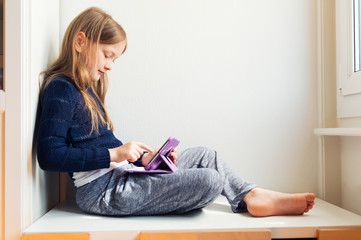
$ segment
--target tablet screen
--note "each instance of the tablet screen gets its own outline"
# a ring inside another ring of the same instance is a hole
[[[159,155],[168,143],[169,141],[169,139],[168,139],[157,152],[150,161],[147,165],[148,165],[150,166]]]

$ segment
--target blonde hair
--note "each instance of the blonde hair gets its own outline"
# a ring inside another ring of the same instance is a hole
[[[88,45],[96,43],[96,49],[100,43],[107,44],[115,44],[124,41],[126,42],[126,34],[122,27],[109,15],[99,8],[91,7],[79,14],[70,24],[65,32],[59,57],[47,70],[43,71],[40,75],[43,75],[43,80],[40,89],[40,95],[52,80],[58,76],[63,75],[70,77],[74,80],[75,84],[85,101],[85,106],[89,113],[92,123],[92,128],[90,134],[94,131],[99,132],[99,124],[103,125],[108,124],[109,128],[113,131],[113,125],[106,110],[104,103],[109,81],[106,73],[101,76],[98,82],[91,81],[85,64],[82,60],[75,48],[76,37],[79,32],[83,32],[88,40]],[[91,88],[102,106],[104,113],[104,117],[92,95],[87,91],[87,87]]]

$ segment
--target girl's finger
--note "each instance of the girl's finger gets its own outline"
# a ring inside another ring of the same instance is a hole
[[[142,149],[146,150],[150,152],[154,152],[152,151],[154,150],[145,144],[141,142],[136,142],[137,145]]]

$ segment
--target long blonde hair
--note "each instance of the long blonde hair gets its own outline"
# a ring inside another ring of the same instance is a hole
[[[76,37],[79,32],[83,32],[88,40],[89,44],[96,44],[97,48],[99,43],[108,44],[115,44],[126,40],[126,34],[122,27],[108,14],[96,7],[91,7],[82,12],[71,22],[66,31],[63,40],[62,45],[58,59],[46,70],[41,73],[43,80],[40,89],[40,96],[52,80],[58,76],[63,75],[70,77],[74,80],[76,86],[84,98],[85,104],[91,118],[92,124],[92,128],[90,134],[94,131],[99,132],[99,124],[103,125],[108,124],[109,128],[113,131],[113,125],[106,110],[104,103],[109,81],[106,73],[101,76],[99,81],[95,82],[91,81],[85,64],[76,50],[75,45]],[[95,100],[87,90],[87,87],[91,88],[99,101],[104,111],[104,117]]]

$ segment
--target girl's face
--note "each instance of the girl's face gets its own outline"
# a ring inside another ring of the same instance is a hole
[[[97,50],[95,43],[91,45],[90,50],[85,52],[88,61],[86,61],[86,66],[91,78],[91,81],[95,82],[98,81],[103,74],[111,70],[113,65],[115,61],[123,52],[127,42],[123,41],[115,44],[105,44],[99,43]]]

